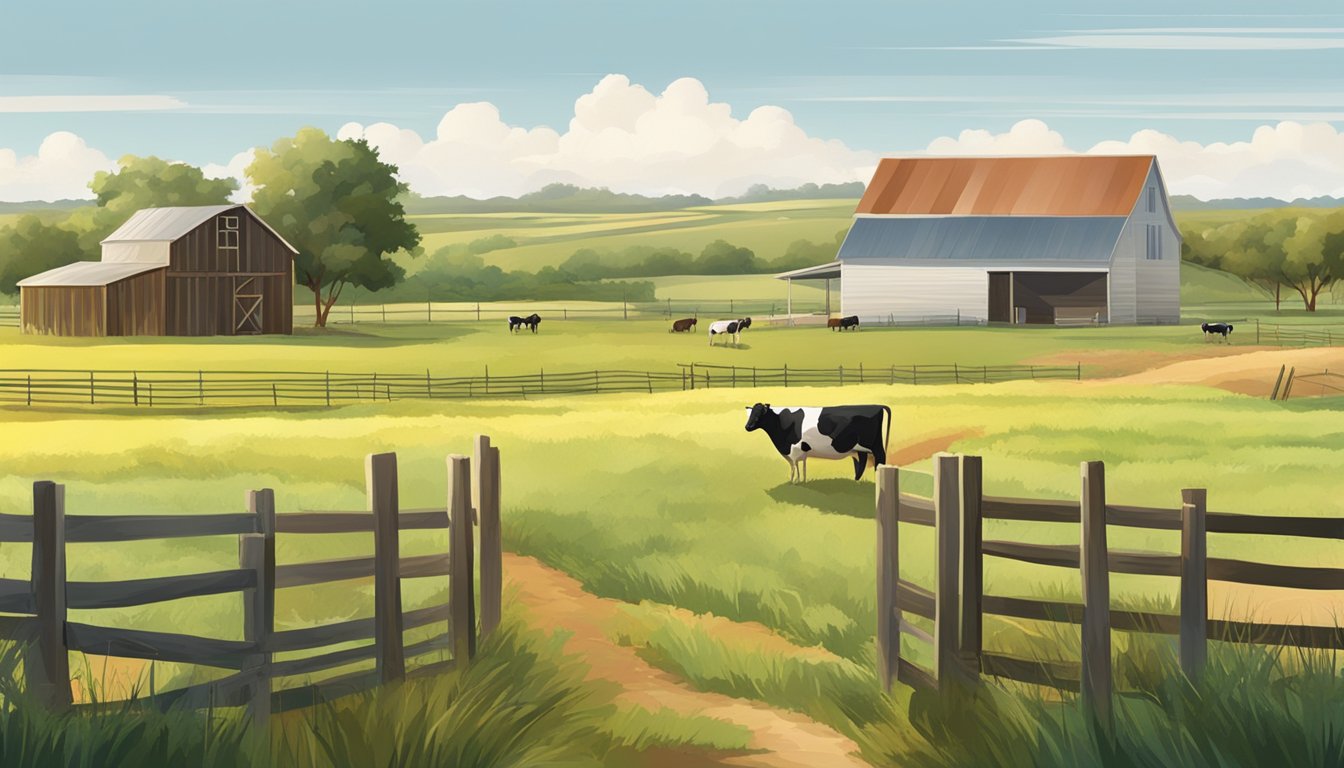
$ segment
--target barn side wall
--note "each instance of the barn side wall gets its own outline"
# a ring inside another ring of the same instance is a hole
[[[280,240],[244,209],[233,209],[210,219],[173,243],[166,283],[166,333],[170,335],[234,335],[240,319],[234,293],[262,295],[261,333],[292,333],[293,298],[292,255]],[[219,247],[219,216],[239,217],[239,247],[236,251]]]
[[[988,319],[989,281],[986,267],[919,266],[845,263],[842,267],[841,292],[841,308],[844,315],[858,315],[862,323],[881,323],[890,319],[898,321],[915,321],[930,318],[946,318],[959,315],[964,323]]]
[[[30,286],[21,288],[21,325],[24,333],[63,336],[106,336],[106,313],[105,288],[101,286]]]
[[[107,325],[106,336],[163,336],[165,329],[165,270],[158,269],[109,284],[105,293]]]

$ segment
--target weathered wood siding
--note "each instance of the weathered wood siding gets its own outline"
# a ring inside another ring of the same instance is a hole
[[[165,327],[164,300],[165,270],[158,269],[109,284],[105,289],[106,323],[106,336],[163,336]]]
[[[293,293],[292,260],[290,252],[277,237],[244,210],[236,209],[212,218],[172,244],[166,287],[166,315],[165,332],[169,335],[233,335],[238,322],[234,297],[237,287],[248,280],[252,281],[244,292],[262,294],[261,333],[292,333]],[[239,247],[236,251],[219,247],[219,216],[239,217]]]
[[[106,332],[105,288],[101,286],[30,286],[21,289],[21,325],[24,333],[65,336],[105,336]]]

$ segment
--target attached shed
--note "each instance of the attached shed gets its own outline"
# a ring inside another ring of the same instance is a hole
[[[1179,291],[1180,235],[1174,223],[1155,156],[1068,156],[1064,157],[896,158],[882,160],[858,207],[851,227],[833,263],[778,275],[782,279],[840,279],[841,314],[859,316],[863,322],[960,320],[1035,324],[1112,323],[1177,323],[1180,316]]]
[[[26,333],[62,335],[161,335],[178,336],[284,334],[292,333],[294,248],[244,205],[144,209],[138,212],[102,242],[102,261],[72,264],[21,281],[22,323]]]

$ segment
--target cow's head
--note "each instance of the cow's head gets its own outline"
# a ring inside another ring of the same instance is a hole
[[[742,319],[738,321],[739,330],[746,329],[750,327],[752,322],[750,317]]]
[[[768,412],[770,407],[768,404],[757,403],[747,408],[749,413],[745,428],[749,432],[758,429],[762,426],[761,421]]]

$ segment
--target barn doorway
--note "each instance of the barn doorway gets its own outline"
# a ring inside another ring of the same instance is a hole
[[[255,277],[235,277],[233,296],[233,335],[254,335],[262,333],[263,295]]]
[[[1059,325],[1106,323],[1108,318],[1108,274],[1104,272],[1032,272],[989,272],[988,300],[989,321],[1001,323]]]

